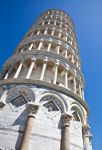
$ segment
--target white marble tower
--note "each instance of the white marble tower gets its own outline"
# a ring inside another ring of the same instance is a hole
[[[39,17],[37,21],[28,32],[16,49],[15,53],[6,62],[3,67],[2,74],[0,82],[0,150],[67,150],[92,150],[90,128],[88,122],[89,112],[84,96],[84,81],[81,69],[80,59],[75,32],[74,31],[73,24],[71,19],[65,12],[58,10],[48,10]]]

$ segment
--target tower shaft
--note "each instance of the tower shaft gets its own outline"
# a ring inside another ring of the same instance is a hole
[[[88,120],[89,112],[88,107],[85,101],[84,94],[84,81],[81,69],[80,56],[76,36],[74,29],[73,23],[70,17],[65,12],[58,10],[48,10],[39,17],[37,21],[31,28],[27,33],[21,42],[20,42],[11,58],[9,58],[5,64],[4,63],[0,84],[0,93],[1,97],[0,104],[0,139],[0,143],[1,149],[19,149],[23,150],[27,149],[32,150],[48,150],[46,149],[53,150],[92,150],[90,128],[88,124]],[[5,135],[2,140],[2,135]],[[5,140],[8,143],[4,143]]]

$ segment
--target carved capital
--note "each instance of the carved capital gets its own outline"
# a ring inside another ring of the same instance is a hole
[[[91,134],[90,133],[90,128],[88,124],[84,125],[82,128],[83,134],[84,136],[88,136],[88,138]]]
[[[39,105],[37,105],[33,103],[28,103],[28,109],[29,113],[28,116],[33,116],[34,118],[39,108]]]
[[[62,125],[65,126],[70,126],[70,121],[72,118],[72,116],[66,113],[65,113],[63,114],[62,115]]]

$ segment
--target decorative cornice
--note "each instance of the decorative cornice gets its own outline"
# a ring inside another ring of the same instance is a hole
[[[17,84],[15,85],[20,84],[24,84],[37,85],[37,86],[50,88],[62,93],[73,98],[83,106],[87,112],[88,116],[89,115],[89,111],[88,107],[86,103],[83,99],[73,92],[63,87],[59,86],[58,85],[43,81],[39,80],[25,79],[20,79],[22,80],[18,79],[14,79],[10,80],[11,79],[7,80],[4,80],[0,81],[0,86],[12,84]]]

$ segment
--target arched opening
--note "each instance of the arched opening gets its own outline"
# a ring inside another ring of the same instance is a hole
[[[36,117],[36,122],[35,126],[36,130],[36,134],[41,135],[40,138],[42,140],[46,139],[47,136],[47,143],[46,141],[45,146],[47,149],[47,144],[48,142],[52,150],[53,146],[54,148],[55,149],[60,149],[61,132],[61,113],[64,113],[66,110],[65,103],[64,105],[63,99],[60,98],[60,97],[55,94],[51,93],[45,93],[41,95],[37,98],[40,104],[39,110]],[[54,141],[55,138],[56,140],[56,144],[52,141]],[[33,144],[36,144],[35,140],[34,142],[33,140]]]
[[[33,79],[38,79],[39,81],[40,78],[43,65],[43,60],[41,59],[37,59],[34,65],[34,67],[31,74],[30,78]]]
[[[29,87],[22,85],[18,86],[17,86],[10,89],[7,94],[8,95],[7,98],[6,102],[9,102],[12,107],[12,108],[16,109],[21,108],[21,107],[29,102],[33,101],[34,103],[35,97],[35,96],[33,92]]]
[[[28,74],[28,70],[29,68],[31,63],[31,59],[30,58],[26,60],[25,61],[23,64],[19,73],[18,78],[22,79],[26,78],[27,72]]]
[[[56,84],[57,84],[64,87],[65,79],[65,71],[64,66],[60,65],[59,64],[58,69],[57,81]]]
[[[54,110],[54,112],[58,111],[62,113],[65,111],[65,107],[66,107],[64,104],[63,100],[57,96],[53,94],[46,94],[46,96],[42,97],[40,101],[40,104],[47,109],[48,112],[53,112]]]
[[[13,78],[20,64],[20,61],[17,61],[13,66],[13,68],[11,65],[11,70],[9,74],[8,78]]]
[[[71,135],[75,134],[74,135],[74,136],[75,137],[71,136],[71,140],[75,141],[73,142],[76,143],[76,145],[80,145],[80,146],[83,150],[83,140],[82,127],[84,123],[84,113],[80,105],[79,107],[79,104],[73,103],[71,107],[71,111],[73,116],[71,122],[70,126],[71,130]]]
[[[73,75],[71,71],[68,71],[68,88],[72,91],[74,91],[74,84]]]

